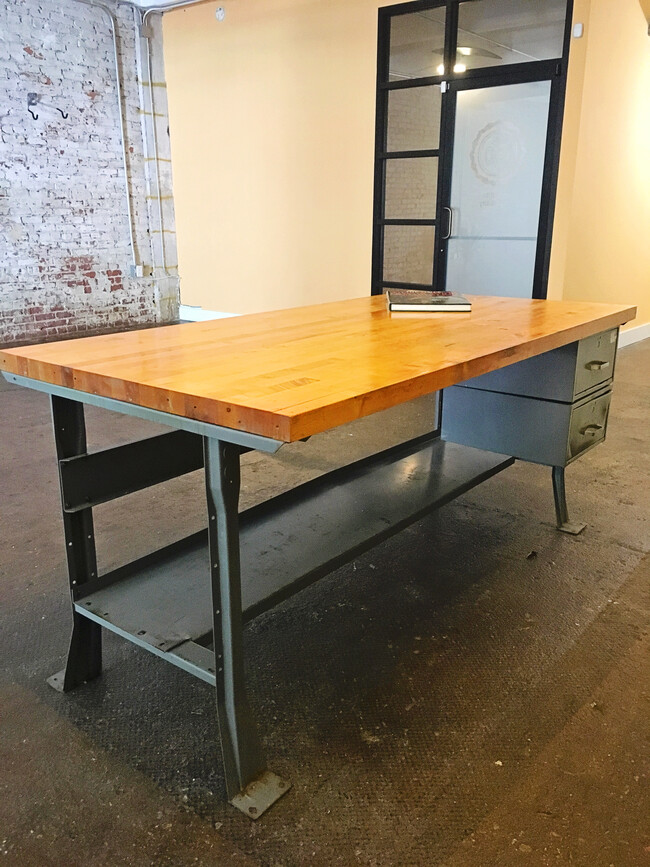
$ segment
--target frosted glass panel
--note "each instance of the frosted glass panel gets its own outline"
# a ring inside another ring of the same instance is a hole
[[[452,234],[449,241],[446,288],[451,291],[518,297],[531,297],[532,293],[548,120],[551,82],[545,81],[458,92],[450,204],[453,214]]]
[[[389,282],[417,283],[430,285],[432,281],[432,274],[435,233],[434,227],[406,226],[386,226],[384,230],[384,249],[383,280]]]
[[[388,94],[388,115],[386,148],[388,152],[428,149],[435,149],[439,147],[441,100],[441,88],[437,85],[392,90]]]
[[[386,162],[385,211],[386,219],[434,219],[436,214],[437,185],[438,175],[438,158],[413,158],[411,159],[394,159]]]

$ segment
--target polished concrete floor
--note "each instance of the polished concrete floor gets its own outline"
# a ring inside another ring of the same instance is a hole
[[[211,688],[111,634],[105,638],[105,672],[99,680],[64,696],[44,683],[65,659],[70,617],[53,445],[46,396],[4,384],[0,389],[1,452],[0,621],[0,865],[233,865],[444,865],[448,867],[508,867],[512,865],[571,865],[643,867],[650,859],[650,340],[620,351],[608,441],[567,469],[571,516],[589,522],[583,536],[569,537],[554,530],[549,470],[519,463],[250,624],[245,633],[249,691],[271,768],[290,779],[294,788],[255,824],[225,803]],[[366,452],[427,428],[432,406],[422,401],[287,448],[275,460],[252,454],[245,458],[242,501],[245,506]],[[201,474],[194,474],[95,510],[101,565],[112,566],[197,529],[204,523]],[[97,411],[88,411],[89,442],[98,448],[154,432],[152,426]]]

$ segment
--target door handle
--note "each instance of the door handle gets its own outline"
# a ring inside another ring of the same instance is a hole
[[[584,436],[595,436],[599,431],[603,430],[604,425],[596,423],[586,425],[586,426],[580,429],[580,433]]]
[[[451,207],[445,206],[444,205],[443,210],[449,213],[448,229],[447,234],[443,236],[442,240],[447,240],[451,237],[453,228],[453,211]]]
[[[604,369],[608,367],[610,363],[609,361],[599,361],[596,360],[588,362],[585,366],[585,368],[591,371],[595,371]]]

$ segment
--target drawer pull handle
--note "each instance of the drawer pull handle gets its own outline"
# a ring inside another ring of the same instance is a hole
[[[592,423],[580,429],[580,434],[587,436],[594,436],[600,431],[604,429],[604,425],[595,423]]]
[[[599,361],[595,360],[588,362],[585,366],[587,370],[594,371],[601,370],[609,367],[610,363],[609,361]]]

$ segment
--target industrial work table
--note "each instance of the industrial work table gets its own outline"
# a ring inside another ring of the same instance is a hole
[[[513,463],[513,456],[440,439],[432,418],[432,432],[329,473],[239,514],[240,454],[251,449],[274,453],[283,446],[359,418],[540,356],[618,327],[635,316],[628,306],[474,296],[471,314],[389,314],[383,297],[370,297],[198,323],[191,323],[8,349],[0,352],[0,369],[8,381],[51,394],[74,625],[66,666],[48,682],[66,692],[101,674],[101,629],[107,628],[214,686],[227,793],[231,803],[255,819],[288,790],[289,784],[268,770],[246,696],[242,644],[242,625],[322,576]],[[92,510],[94,506],[203,467],[206,471],[208,529],[107,573],[98,571]],[[126,445],[90,452],[85,438],[84,403],[158,422],[176,430]],[[556,509],[564,496],[563,483],[556,491]],[[479,391],[465,388],[469,401]]]

